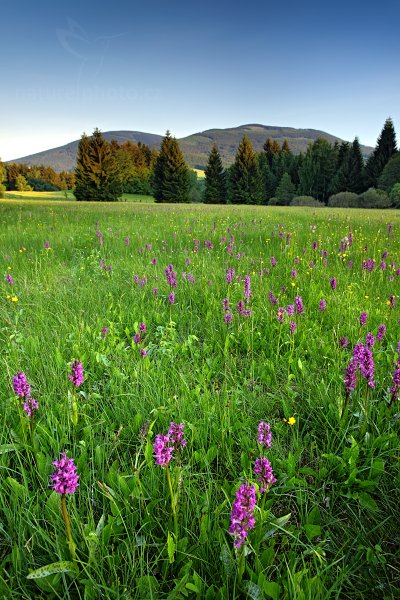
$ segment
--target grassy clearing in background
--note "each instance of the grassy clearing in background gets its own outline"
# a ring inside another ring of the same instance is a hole
[[[390,295],[399,296],[400,220],[397,211],[377,211],[125,203],[109,204],[5,200],[0,202],[0,262],[2,273],[0,308],[0,394],[3,419],[0,431],[0,596],[6,598],[243,599],[395,598],[399,588],[400,518],[399,401],[388,407],[399,334],[399,303],[388,304]],[[228,532],[231,509],[239,483],[258,481],[252,471],[258,453],[257,426],[261,420],[270,421],[274,440],[267,454],[277,479],[263,502],[257,499],[256,528],[250,532],[244,563]],[[360,378],[343,417],[343,373],[355,344],[384,322],[387,336],[373,347],[376,386],[366,396],[366,382]],[[64,451],[75,460],[80,478],[78,491],[67,498],[77,559],[72,562],[61,512],[60,496],[49,487],[52,463]],[[153,462],[154,435],[167,432],[170,421],[184,422],[187,445],[170,467],[171,487],[175,495],[177,519],[174,523],[167,472]],[[21,411],[10,382],[17,371],[25,372],[40,405],[33,422]],[[68,375],[71,360],[83,361],[86,382],[74,393]],[[278,320],[278,308],[293,304],[297,295],[303,298],[305,313]],[[240,317],[236,306],[243,300],[244,276],[251,280],[250,317]],[[171,263],[177,275],[176,289],[167,285],[164,268]],[[224,297],[228,300],[233,324],[225,324]],[[139,345],[133,341],[142,321],[147,325]],[[376,260],[373,271],[361,268],[367,258]],[[343,250],[340,243],[351,233],[355,241]],[[231,284],[226,281],[226,269],[236,270]],[[367,326],[360,326],[360,312],[368,313]],[[339,344],[343,335],[350,341],[347,350]],[[296,321],[297,333],[290,334],[289,321]],[[320,299],[326,299],[326,311],[319,309]],[[76,400],[78,417],[71,411]]]
[[[10,192],[5,192],[5,199],[20,200],[43,201],[43,200],[56,201],[67,201],[65,200],[75,201],[75,198],[71,189],[66,191],[48,192],[20,192],[16,191]],[[127,202],[154,202],[154,198],[152,196],[141,194],[130,194],[124,193],[122,196],[122,201]]]

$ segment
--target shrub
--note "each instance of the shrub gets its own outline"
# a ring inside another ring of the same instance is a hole
[[[325,206],[323,202],[321,202],[313,197],[311,196],[303,195],[301,196],[295,196],[292,200],[290,204],[292,206],[300,206],[319,207],[323,207]]]
[[[355,208],[359,207],[359,198],[357,194],[352,192],[341,192],[330,196],[328,202],[328,206],[332,207]]]
[[[276,197],[271,197],[268,201],[267,205],[275,206],[280,205],[280,200]]]
[[[369,188],[368,190],[359,196],[359,206],[362,208],[386,208],[390,207],[391,203],[388,196],[384,191],[373,188]]]
[[[391,190],[389,196],[390,201],[392,206],[396,208],[400,208],[400,183],[396,183]]]

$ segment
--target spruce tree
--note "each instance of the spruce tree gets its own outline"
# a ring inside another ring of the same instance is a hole
[[[117,201],[121,195],[122,189],[118,166],[112,145],[105,140],[100,130],[96,128],[90,137],[83,134],[78,146],[77,165],[75,170],[76,184],[74,194],[78,201]]]
[[[386,190],[384,191],[389,192],[395,184],[400,183],[400,152],[397,152],[388,162],[384,168],[382,173],[378,181],[378,185],[379,189]]]
[[[358,138],[356,137],[354,140],[349,153],[349,172],[348,176],[349,180],[349,186],[347,191],[353,192],[359,194],[364,191],[364,178],[363,173],[364,167],[364,163]]]
[[[289,205],[294,196],[296,192],[296,189],[289,175],[286,171],[282,176],[278,186],[276,190],[275,196],[278,200],[278,205]]]
[[[326,140],[322,138],[318,138],[313,144],[309,145],[299,172],[299,177],[300,181],[299,190],[300,194],[308,195],[326,203],[331,192],[332,180],[335,172],[336,164],[336,153],[334,147]]]
[[[2,198],[4,197],[4,193],[6,190],[6,188],[4,184],[6,180],[6,171],[5,167],[1,161],[0,159],[0,198]]]
[[[153,182],[153,192],[156,202],[189,202],[189,191],[190,187],[189,176],[189,171],[182,153],[176,138],[172,137],[168,130],[162,141],[160,151],[155,164]]]
[[[263,196],[261,186],[261,180],[257,162],[256,155],[252,147],[250,140],[244,135],[239,145],[233,166],[231,180],[231,202],[237,204],[241,203],[250,204],[261,204]]]
[[[272,166],[273,159],[274,155],[279,154],[281,150],[279,144],[276,140],[272,140],[271,138],[267,138],[266,142],[264,144],[263,148],[267,158],[269,165]]]
[[[291,151],[287,140],[286,138],[282,144],[281,152],[286,153],[291,153]]]
[[[385,122],[384,126],[378,139],[376,147],[374,151],[368,159],[365,168],[365,184],[367,188],[376,187],[378,183],[378,180],[382,173],[384,168],[390,159],[397,151],[396,136],[392,120],[389,117]]]
[[[208,163],[205,170],[205,179],[204,202],[214,204],[227,202],[227,196],[226,175],[223,168],[222,162],[217,145],[214,144],[208,158]]]
[[[258,159],[258,167],[260,175],[261,182],[262,196],[262,203],[267,204],[270,198],[274,196],[277,185],[277,179],[270,167],[265,152],[260,152],[257,157]]]

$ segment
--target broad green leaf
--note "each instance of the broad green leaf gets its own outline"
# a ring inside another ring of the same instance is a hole
[[[379,509],[375,501],[372,497],[371,495],[366,492],[360,492],[358,495],[358,499],[362,507],[375,511]]]
[[[271,526],[269,530],[265,533],[262,539],[262,541],[264,541],[269,538],[273,536],[275,532],[283,528],[289,520],[291,516],[291,512],[286,515],[278,518],[273,518],[273,519],[270,524]]]
[[[176,545],[172,535],[169,531],[168,533],[167,542],[167,548],[168,556],[170,564],[172,564],[173,563],[175,559],[175,555]]]
[[[0,445],[0,455],[3,454],[14,451],[15,451],[20,447],[16,444],[3,444],[5,445]]]
[[[268,581],[269,582],[265,582],[263,589],[263,590],[266,595],[274,600],[278,600],[279,598],[280,591],[280,587],[277,583]]]
[[[75,574],[79,573],[77,565],[73,562],[69,561],[62,561],[60,562],[56,562],[42,567],[29,573],[26,579],[38,579],[46,577],[53,574],[62,573],[66,573],[71,572]]]
[[[249,598],[252,600],[260,600],[264,597],[263,590],[256,584],[251,581],[245,581],[242,586],[247,598]]]
[[[321,529],[320,525],[311,524],[307,524],[305,525],[304,526],[304,530],[309,541],[313,541],[311,540],[316,537],[321,535]]]

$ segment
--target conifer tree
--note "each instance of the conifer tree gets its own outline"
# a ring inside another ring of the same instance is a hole
[[[153,182],[153,191],[156,202],[189,202],[189,190],[190,186],[189,177],[189,171],[183,155],[176,138],[172,137],[168,130],[162,141],[160,151],[155,164]]]
[[[286,153],[291,153],[291,152],[287,139],[285,139],[282,144],[281,152]]]
[[[349,160],[349,171],[348,176],[349,182],[349,186],[347,191],[353,192],[359,194],[364,191],[364,179],[363,175],[364,163],[358,138],[356,136],[350,149],[348,160]]]
[[[378,139],[376,147],[374,151],[368,159],[365,168],[365,183],[367,188],[373,187],[377,186],[379,177],[382,173],[384,168],[390,159],[397,151],[396,136],[392,120],[389,117],[385,122],[384,126]]]
[[[236,155],[232,170],[231,181],[231,199],[231,203],[260,204],[263,196],[261,186],[261,180],[255,153],[248,137],[244,135],[239,145]]]
[[[334,148],[324,138],[318,138],[314,143],[309,146],[303,160],[299,173],[300,182],[299,189],[300,194],[308,195],[326,203],[331,192],[331,187],[336,165],[336,154]]]
[[[378,188],[389,192],[395,184],[400,183],[400,152],[397,152],[388,162],[385,167],[378,181]]]
[[[271,138],[267,138],[266,142],[264,144],[263,148],[267,158],[270,167],[271,166],[272,166],[274,155],[279,154],[281,151],[279,144],[276,140],[272,140]]]
[[[217,145],[214,144],[210,153],[207,166],[205,170],[205,179],[204,202],[207,203],[227,203],[227,194],[226,177]]]
[[[96,128],[90,137],[83,134],[78,146],[77,165],[75,170],[76,184],[74,194],[78,201],[117,201],[121,195],[122,189],[117,163],[112,146],[103,136],[99,129]]]
[[[295,194],[296,189],[289,175],[286,171],[282,176],[278,186],[276,190],[275,196],[278,200],[279,205],[289,205]]]
[[[3,164],[0,159],[0,198],[2,198],[4,197],[4,193],[6,190],[4,183],[6,179],[6,170]]]
[[[267,157],[265,152],[261,152],[257,154],[258,162],[258,167],[260,175],[261,182],[262,196],[262,203],[267,204],[270,198],[274,196],[277,185],[277,179],[270,167],[268,161]]]

